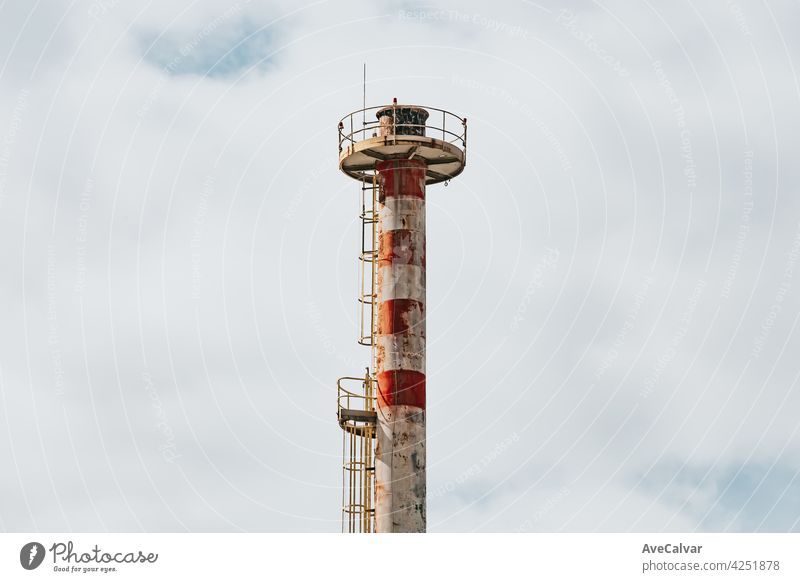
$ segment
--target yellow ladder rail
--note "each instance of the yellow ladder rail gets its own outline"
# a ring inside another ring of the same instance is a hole
[[[338,420],[343,432],[343,457],[342,531],[350,533],[370,533],[375,531],[374,487],[375,468],[374,444],[376,424],[375,395],[375,380],[367,369],[363,377],[343,377],[337,381],[338,397]],[[353,388],[346,387],[356,384]]]
[[[371,533],[375,531],[375,435],[377,420],[376,405],[377,381],[368,366],[363,377],[342,377],[337,381],[338,418],[339,424],[343,431],[342,496],[342,531],[352,533]],[[376,303],[378,268],[378,219],[377,210],[378,187],[377,176],[362,179],[361,196],[361,248],[359,256],[359,330],[358,343],[371,347],[370,362],[374,371],[376,351],[377,307]],[[355,388],[344,387],[355,384]]]
[[[361,233],[361,251],[359,255],[359,278],[360,330],[358,342],[362,345],[373,346],[374,342],[377,319],[377,314],[375,301],[376,295],[378,257],[377,240],[377,179],[374,175],[371,180],[362,181],[361,208],[360,218],[362,226]]]

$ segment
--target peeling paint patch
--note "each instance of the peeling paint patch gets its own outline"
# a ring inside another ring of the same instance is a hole
[[[377,434],[376,461],[376,527],[378,532],[402,532],[421,533],[426,531],[426,492],[425,465],[426,461],[425,432],[425,411],[416,407],[399,405],[388,407],[379,413],[379,417],[384,416]]]

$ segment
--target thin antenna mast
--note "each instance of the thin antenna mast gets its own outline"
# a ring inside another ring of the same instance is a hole
[[[366,67],[366,61],[363,64],[363,93],[362,98],[363,96],[362,121],[362,126],[366,126]]]

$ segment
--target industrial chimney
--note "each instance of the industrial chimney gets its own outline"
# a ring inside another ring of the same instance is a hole
[[[360,256],[360,343],[371,347],[371,364],[363,376],[338,379],[338,421],[344,431],[343,494],[343,532],[426,532],[426,334],[425,313],[426,291],[426,242],[425,209],[426,185],[448,181],[462,172],[466,162],[466,119],[437,108],[397,104],[396,98],[391,105],[363,108],[343,118],[339,124],[339,168],[361,184],[362,246]]]

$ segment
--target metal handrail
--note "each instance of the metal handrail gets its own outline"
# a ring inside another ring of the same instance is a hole
[[[395,123],[392,127],[419,128],[425,128],[426,137],[433,137],[428,134],[428,130],[438,133],[441,133],[443,137],[441,141],[456,145],[460,144],[462,148],[466,147],[465,138],[466,140],[466,132],[456,133],[445,128],[436,127],[428,124],[402,123]],[[361,129],[357,129],[350,133],[346,134],[340,131],[340,147],[341,149],[342,143],[346,141],[353,145],[359,142],[372,137],[377,137],[377,135],[366,136],[356,140],[354,136],[358,134],[362,134],[374,128],[374,127],[365,127]],[[398,135],[404,138],[411,137],[424,137],[413,134],[405,134],[399,133],[394,135]],[[445,135],[451,136],[453,139],[444,139]]]
[[[337,380],[337,405],[339,411],[345,409],[369,412],[375,411],[376,397],[374,390],[368,390],[361,393],[354,392],[347,389],[342,386],[342,381],[357,381],[362,383],[362,387],[367,382],[371,383],[375,380],[371,378],[363,377],[342,377]]]
[[[357,408],[355,409],[369,411],[374,410],[374,406],[372,404],[375,399],[374,395],[367,395],[348,390],[341,385],[341,381],[359,381],[363,383],[365,382],[365,377],[342,377],[337,380],[337,385],[338,391],[337,402],[340,408],[354,409],[350,406],[351,400],[362,402],[369,405],[369,407],[361,408]],[[343,404],[344,401],[346,405]]]
[[[441,134],[441,141],[459,146],[466,152],[467,119],[445,110],[434,107],[404,104],[373,106],[356,110],[345,116],[339,121],[338,128],[339,138],[338,143],[340,153],[344,148],[345,143],[352,145],[374,136],[366,134],[379,127],[379,120],[371,121],[363,121],[368,112],[377,112],[386,109],[397,109],[416,108],[426,110],[429,114],[425,124],[405,123],[394,123],[393,127],[416,128],[424,128],[426,137],[434,138]],[[456,124],[464,129],[454,131],[453,128]],[[433,119],[441,120],[441,125],[436,125]],[[356,116],[361,116],[362,120],[355,123]],[[402,135],[403,139],[414,135]],[[349,128],[349,132],[345,132],[345,128]],[[433,113],[440,113],[441,117]]]

